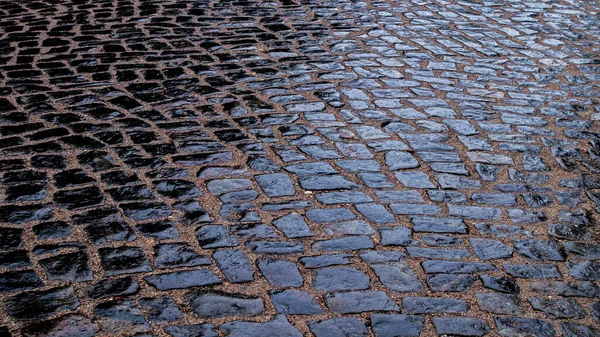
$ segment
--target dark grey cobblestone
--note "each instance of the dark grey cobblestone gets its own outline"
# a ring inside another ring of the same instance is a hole
[[[186,299],[197,315],[202,318],[213,318],[229,316],[254,316],[263,313],[264,309],[263,299],[259,298],[251,298],[234,294],[219,293],[215,293],[200,291],[196,291],[198,292],[187,294]]]
[[[600,334],[600,251],[598,226],[600,207],[600,81],[600,4],[590,1],[257,0],[241,1],[187,0],[125,1],[105,0],[7,1],[0,4],[0,336],[377,336],[596,336]]]
[[[470,336],[484,336],[491,330],[485,320],[479,318],[465,317],[456,317],[446,316],[444,317],[437,317],[433,318],[433,323],[436,329],[436,333],[439,335],[447,335]]]
[[[552,326],[547,322],[542,320],[516,317],[496,317],[494,321],[498,329],[498,333],[502,336],[536,335],[537,336],[555,336],[556,332]]]
[[[323,321],[317,321],[309,322],[309,326],[311,331],[316,337],[337,336],[342,337],[351,336],[355,337],[368,336],[369,333],[364,323],[359,319],[352,317],[348,317],[346,318],[335,318]]]
[[[272,301],[278,313],[288,314],[303,315],[321,314],[324,312],[313,296],[307,292],[299,290],[289,289],[291,290],[277,291],[273,291],[270,293]]]

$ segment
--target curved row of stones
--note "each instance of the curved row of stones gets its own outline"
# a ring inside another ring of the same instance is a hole
[[[598,3],[590,1],[371,1],[62,0],[58,1],[0,1],[0,190],[0,336],[330,336],[600,336],[600,279],[598,215],[600,204],[600,134],[594,121],[600,119],[600,57]]]

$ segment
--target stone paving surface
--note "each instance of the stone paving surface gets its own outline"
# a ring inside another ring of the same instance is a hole
[[[214,0],[58,0],[52,1],[2,0],[0,6],[0,336],[253,336],[380,337],[405,336],[600,336],[600,219],[600,3],[595,1],[337,0],[218,1]]]

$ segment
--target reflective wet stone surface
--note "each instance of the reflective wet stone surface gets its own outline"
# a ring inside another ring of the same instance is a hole
[[[152,1],[80,0],[34,1],[0,0],[0,336],[212,336],[317,336],[558,336],[600,336],[600,128],[600,4],[595,1],[339,0],[156,0]]]

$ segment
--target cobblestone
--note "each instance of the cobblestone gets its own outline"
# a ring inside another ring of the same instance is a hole
[[[305,0],[191,1],[185,0],[125,1],[105,0],[7,1],[0,2],[0,336],[377,336],[598,336],[600,329],[600,251],[598,226],[600,207],[599,9],[597,1],[535,1]]]

